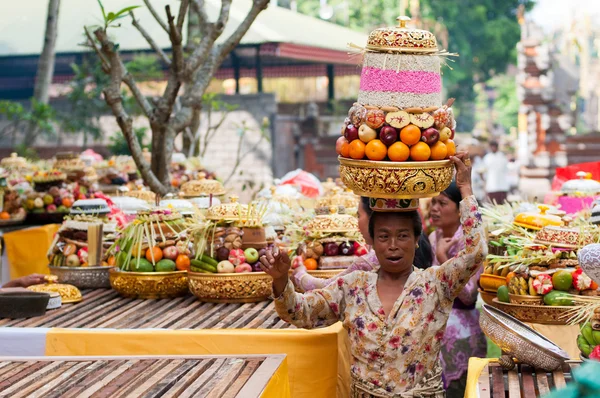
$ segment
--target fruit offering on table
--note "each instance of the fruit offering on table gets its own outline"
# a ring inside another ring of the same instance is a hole
[[[577,338],[577,345],[582,355],[586,358],[598,361],[600,361],[600,327],[594,328],[591,322],[587,322],[581,326],[581,332]],[[600,308],[597,308],[592,316],[592,320],[600,321]]]
[[[94,194],[88,191],[86,187],[75,184],[61,187],[55,186],[50,187],[47,192],[30,192],[26,194],[24,201],[24,206],[27,212],[34,213],[68,213],[74,202],[78,200],[93,198]]]
[[[110,256],[114,256],[115,265],[123,271],[136,272],[167,272],[189,270],[191,265],[191,261],[194,257],[194,246],[186,234],[188,226],[180,214],[166,209],[158,209],[145,212],[140,212],[132,223],[127,226],[113,246],[109,250]]]
[[[357,160],[390,161],[394,162],[415,161],[436,161],[448,159],[456,153],[456,145],[454,141],[455,129],[455,122],[451,106],[454,99],[450,99],[447,104],[441,107],[432,106],[425,108],[414,107],[403,109],[392,106],[377,107],[355,103],[350,109],[341,131],[342,135],[336,142],[336,151],[340,156]]]
[[[32,179],[33,184],[36,191],[41,192],[47,191],[50,187],[57,186],[61,186],[67,177],[65,173],[59,170],[54,169],[46,171],[37,171],[33,174]]]
[[[114,255],[108,255],[107,251],[114,243],[117,231],[117,225],[104,217],[97,217],[86,215],[77,215],[73,216],[68,216],[59,229],[49,250],[48,255],[50,266],[61,267],[86,267],[89,265],[88,246],[88,228],[91,224],[102,222],[103,239],[102,240],[103,251],[102,260],[98,265],[107,266],[115,266],[116,260]]]
[[[317,208],[315,217],[306,224],[301,231],[297,231],[295,240],[297,247],[296,253],[302,256],[307,270],[343,269],[348,267],[359,257],[367,253],[364,241],[358,229],[358,221],[356,217],[346,214],[343,206],[331,206]],[[290,230],[288,234],[295,232]]]
[[[0,226],[4,223],[12,223],[24,220],[26,215],[22,200],[18,192],[7,185],[5,177],[0,177]]]

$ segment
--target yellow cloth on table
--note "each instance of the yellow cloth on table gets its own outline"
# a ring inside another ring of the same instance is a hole
[[[49,274],[47,254],[54,237],[60,226],[59,224],[49,224],[43,226],[30,228],[6,233],[4,235],[5,248],[9,265],[9,272],[11,280],[34,273]]]
[[[579,351],[576,340],[580,330],[578,325],[551,325],[531,323],[525,323],[530,327],[547,338],[561,348],[569,355],[571,359],[579,359]]]
[[[478,383],[479,378],[483,370],[487,367],[489,363],[498,360],[491,358],[481,358],[471,357],[469,360],[468,367],[467,380],[464,398],[478,398],[479,394]]]
[[[265,387],[261,395],[261,398],[290,398],[291,396],[289,381],[289,374],[288,369],[287,358],[285,358],[268,383]]]
[[[346,341],[341,335],[348,336],[341,323],[326,328],[310,330],[296,329],[279,330],[265,329],[214,329],[192,330],[162,330],[70,329],[50,328],[46,338],[46,355],[51,356],[179,355],[232,355],[255,354],[286,354],[288,367],[291,396],[295,398],[320,398],[345,397],[349,396],[350,374]]]

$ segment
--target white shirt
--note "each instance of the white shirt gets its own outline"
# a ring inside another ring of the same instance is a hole
[[[485,170],[486,188],[486,193],[501,192],[508,192],[510,187],[509,185],[508,170],[508,162],[506,157],[502,152],[498,151],[495,153],[490,152],[483,158],[483,166]]]

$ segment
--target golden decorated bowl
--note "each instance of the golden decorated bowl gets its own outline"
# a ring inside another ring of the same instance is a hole
[[[124,297],[146,299],[172,298],[186,295],[188,292],[188,280],[187,271],[159,272],[127,272],[114,268],[109,271],[109,278],[111,287]]]
[[[106,266],[76,267],[59,267],[49,266],[51,274],[56,275],[60,283],[70,284],[78,288],[83,289],[110,288],[109,271],[112,267]]]
[[[509,294],[509,299],[510,303],[515,304],[530,305],[534,305],[539,306],[544,305],[543,300],[543,296],[522,295],[518,295],[510,293]]]
[[[505,313],[523,322],[542,324],[561,325],[566,325],[568,320],[568,315],[573,309],[573,307],[567,306],[554,306],[542,305],[522,304],[508,303],[500,302],[497,298],[493,300],[493,306],[499,309]]]
[[[267,274],[263,272],[235,273],[221,273],[223,274],[189,272],[189,287],[191,292],[202,302],[222,303],[250,303],[264,301],[268,299],[272,294],[272,278]]]
[[[340,173],[343,183],[357,195],[362,196],[386,199],[405,199],[435,197],[452,183],[454,168],[451,160],[416,162],[418,161],[406,162],[356,160],[338,157],[340,164]]]
[[[479,294],[481,295],[483,302],[489,305],[494,306],[493,300],[497,297],[497,294],[480,289],[478,289]]]
[[[506,282],[506,278],[498,275],[485,274],[481,274],[479,282],[480,287],[485,291],[496,294],[499,287],[507,284]]]
[[[29,286],[27,289],[34,292],[47,293],[57,293],[60,295],[62,304],[76,303],[84,300],[80,291],[77,287],[68,284],[56,283],[51,281],[47,283]]]
[[[319,278],[324,279],[328,279],[332,278],[336,276],[341,272],[345,270],[343,269],[330,269],[326,270],[311,270],[307,271],[309,275]]]

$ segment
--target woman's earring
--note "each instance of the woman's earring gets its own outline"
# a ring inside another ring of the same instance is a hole
[[[419,244],[416,244],[416,248],[418,249],[419,248]]]

